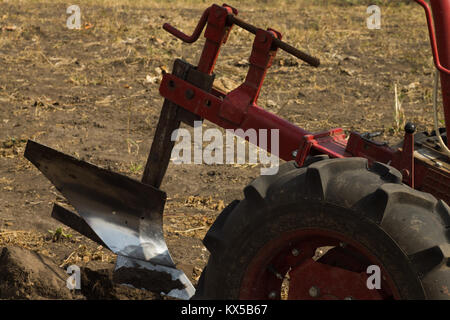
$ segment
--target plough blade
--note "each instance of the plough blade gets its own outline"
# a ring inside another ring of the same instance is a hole
[[[195,294],[195,289],[187,277],[184,272],[174,267],[169,267],[152,263],[145,261],[119,255],[117,258],[115,269],[116,274],[119,274],[123,270],[131,268],[132,274],[128,274],[124,277],[117,277],[121,283],[130,285],[137,288],[155,291],[154,285],[152,283],[148,283],[150,279],[155,278],[154,273],[158,278],[156,280],[158,288],[166,287],[168,293],[166,295],[176,298],[186,300],[190,299]],[[165,276],[170,275],[170,279],[162,279],[165,284],[161,284],[161,277]],[[136,274],[136,270],[145,270],[144,272]],[[143,276],[147,278],[146,280],[142,281]],[[171,283],[168,286],[167,282]]]
[[[45,175],[66,198],[88,225],[111,251],[118,255],[116,269],[133,267],[170,274],[173,280],[178,280],[184,285],[165,294],[178,298],[188,299],[194,294],[195,290],[184,273],[176,268],[164,239],[162,224],[162,218],[166,195],[163,191],[130,178],[92,165],[32,141],[28,141],[24,155],[30,161]]]
[[[52,210],[51,217],[57,220],[76,231],[95,242],[104,247],[108,247],[97,235],[92,229],[85,221],[84,219],[80,217],[75,213],[62,207],[55,203]]]

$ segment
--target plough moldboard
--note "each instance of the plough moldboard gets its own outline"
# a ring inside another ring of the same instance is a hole
[[[167,273],[171,275],[174,281],[178,280],[185,285],[166,294],[174,297],[186,299],[193,295],[194,291],[192,285],[183,273],[176,269],[165,242],[162,227],[162,217],[166,194],[153,187],[139,182],[122,175],[111,172],[81,161],[29,140],[26,148],[25,155],[55,186],[67,199],[72,206],[78,211],[78,215],[55,204],[52,215],[59,220],[92,240],[104,245],[118,256],[115,269],[126,268],[140,268]]]

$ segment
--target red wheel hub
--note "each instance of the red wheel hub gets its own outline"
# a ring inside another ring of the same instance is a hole
[[[377,258],[370,253],[368,249],[353,240],[338,233],[326,230],[316,229],[303,229],[287,233],[271,241],[263,247],[253,259],[249,265],[244,276],[240,290],[240,299],[318,299],[322,300],[341,299],[371,300],[376,299],[392,299],[399,298],[398,291],[393,282]],[[372,265],[378,266],[380,271],[380,289],[370,289],[367,284],[367,280],[373,274],[366,269]]]

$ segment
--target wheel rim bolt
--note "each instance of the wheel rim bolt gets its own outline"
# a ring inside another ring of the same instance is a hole
[[[271,291],[268,295],[268,298],[271,299],[275,299],[277,297],[277,293],[275,291]]]
[[[295,248],[291,250],[292,255],[294,256],[298,256],[300,253],[301,252],[297,249]]]
[[[309,290],[309,295],[314,298],[318,297],[320,294],[320,289],[318,287],[314,286],[312,286]]]

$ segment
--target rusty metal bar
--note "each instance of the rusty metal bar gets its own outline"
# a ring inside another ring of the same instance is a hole
[[[172,133],[179,128],[181,121],[182,121],[192,126],[194,120],[202,120],[198,116],[180,107],[167,99],[165,99],[161,112],[148,158],[144,171],[142,182],[155,188],[159,188],[161,184],[169,163],[172,150],[176,141],[171,140]],[[172,74],[208,92],[211,90],[214,77],[197,71],[193,66],[177,58],[174,63]]]
[[[320,64],[320,60],[314,57],[313,57],[302,51],[297,49],[290,45],[274,37],[273,44],[277,47],[315,67],[318,67]],[[244,29],[255,35],[259,28],[256,27],[246,22],[245,22],[233,15],[228,15],[227,20],[229,24],[235,24]]]

